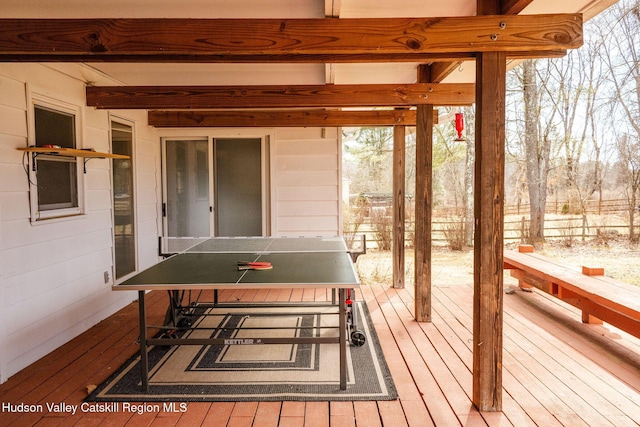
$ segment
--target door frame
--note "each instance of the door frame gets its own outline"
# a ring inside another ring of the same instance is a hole
[[[113,152],[112,141],[112,128],[111,123],[116,122],[123,125],[132,127],[132,148],[131,159],[133,195],[132,202],[134,228],[133,233],[135,270],[121,277],[116,279],[115,231],[115,211],[111,213],[112,229],[112,263],[111,274],[114,283],[120,283],[138,272],[140,268],[139,253],[139,249],[138,204],[138,197],[137,188],[138,190],[137,161],[136,148],[137,135],[136,122],[111,113],[109,115],[109,143],[110,151]],[[110,202],[113,210],[115,184],[113,178],[113,164],[111,164],[109,169],[110,185],[111,189],[110,194],[111,200]]]

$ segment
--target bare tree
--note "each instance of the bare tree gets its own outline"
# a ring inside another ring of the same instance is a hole
[[[629,203],[630,223],[632,227],[640,191],[640,178],[634,175],[640,172],[637,156],[640,152],[640,2],[630,0],[622,0],[589,24],[585,31],[585,46],[560,59],[526,61],[512,72],[508,92],[510,121],[508,125],[507,146],[516,161],[524,163],[524,168],[519,165],[514,170],[525,170],[528,194],[531,211],[530,238],[534,243],[544,238],[544,209],[548,191],[567,190],[571,202],[565,207],[570,211],[586,212],[586,200],[598,192],[601,201],[605,172],[610,170],[609,160],[625,164],[617,169],[624,171],[624,187]],[[636,231],[631,228],[630,233],[633,239]],[[611,136],[624,135],[615,140]]]
[[[577,187],[578,167],[582,151],[583,141],[575,137],[574,129],[579,101],[583,85],[584,76],[580,72],[575,65],[573,55],[569,55],[558,60],[549,60],[543,61],[547,68],[542,86],[547,95],[547,99],[558,117],[557,130],[557,135],[564,154],[564,170],[567,188],[571,190]],[[572,90],[575,86],[576,90]]]
[[[540,120],[540,110],[536,66],[536,60],[528,60],[523,63],[522,79],[525,114],[525,141],[526,173],[528,186],[530,209],[530,221],[529,238],[531,244],[538,244],[544,240],[544,222],[547,194],[547,179],[549,171],[549,161],[551,145],[548,139],[540,140],[539,124]]]
[[[530,223],[528,239],[532,244],[540,244],[544,239],[544,220],[548,188],[548,177],[553,166],[551,162],[551,155],[555,140],[553,136],[556,126],[555,119],[558,112],[553,108],[545,107],[544,103],[549,104],[545,97],[549,93],[537,82],[549,80],[547,75],[539,75],[549,67],[539,68],[537,60],[528,60],[515,69],[510,79],[510,98],[514,98],[511,104],[512,128],[516,135],[510,145],[515,145],[515,151],[511,155],[516,158],[524,159],[524,167],[516,167],[517,170],[524,170],[530,209]]]
[[[521,135],[519,142],[524,159],[530,208],[530,221],[529,238],[532,243],[536,244],[544,240],[544,216],[551,174],[556,171],[563,172],[565,188],[570,196],[570,202],[567,209],[585,212],[585,200],[601,187],[603,168],[601,164],[602,142],[596,138],[598,125],[597,111],[599,87],[605,82],[605,73],[601,63],[593,61],[602,49],[602,41],[596,38],[585,40],[585,47],[559,59],[533,60],[524,61],[515,74],[522,91],[521,104],[524,112],[519,119],[520,123],[516,128]],[[589,157],[591,162],[584,162]]]
[[[609,78],[612,89],[612,118],[616,123],[614,129],[618,138],[617,147],[624,177],[623,190],[628,202],[629,212],[629,237],[632,242],[638,242],[634,223],[640,189],[640,5],[638,1],[623,0],[607,10],[603,17],[604,23],[600,26],[601,32],[601,38],[607,40],[607,49],[602,57],[607,65]]]
[[[636,244],[639,240],[639,236],[635,231],[635,219],[636,209],[640,208],[638,204],[638,195],[640,192],[640,143],[637,138],[633,142],[628,135],[623,135],[618,140],[618,148],[621,162],[621,174],[623,190],[628,201],[629,213],[629,241]]]
[[[586,199],[594,193],[601,178],[600,155],[600,145],[594,140],[596,119],[597,99],[599,90],[605,81],[606,74],[600,63],[594,60],[602,50],[602,40],[595,38],[588,38],[583,47],[571,53],[564,58],[547,60],[548,70],[543,86],[550,104],[557,116],[557,137],[562,151],[564,162],[565,183],[568,191],[571,209],[584,213]],[[587,156],[593,153],[597,156],[594,162],[585,162]],[[595,171],[580,171],[587,165],[593,165]],[[581,176],[591,176],[590,180],[581,180]]]

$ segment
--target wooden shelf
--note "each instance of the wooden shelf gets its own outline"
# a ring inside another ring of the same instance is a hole
[[[39,154],[54,154],[74,157],[97,158],[129,159],[129,156],[95,151],[92,149],[81,149],[61,148],[39,147],[21,147],[23,148],[16,148],[21,151],[29,152]]]
[[[32,168],[35,173],[36,167],[35,158],[40,154],[44,154],[59,155],[71,157],[78,157],[83,158],[83,163],[84,173],[86,173],[86,165],[87,161],[93,158],[98,158],[102,159],[106,158],[121,159],[130,159],[130,156],[103,152],[98,152],[92,149],[76,149],[60,147],[56,148],[50,147],[21,147],[16,150],[32,153]]]

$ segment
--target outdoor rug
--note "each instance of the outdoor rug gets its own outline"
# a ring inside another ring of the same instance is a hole
[[[154,346],[149,348],[149,370],[150,384],[149,393],[141,393],[139,355],[134,356],[88,397],[86,401],[273,401],[392,400],[397,398],[396,390],[365,304],[359,302],[353,304],[358,314],[358,327],[366,336],[366,343],[360,347],[347,344],[347,363],[348,369],[347,390],[339,390],[339,346],[335,344],[281,344],[214,346]],[[245,337],[281,337],[337,334],[337,329],[304,329],[299,326],[337,326],[338,316],[326,314],[337,312],[337,306],[287,307],[274,307],[228,308],[212,308],[196,322],[199,327],[214,327],[224,325],[230,328],[217,331],[218,337],[241,339]],[[252,327],[289,326],[299,329],[261,330],[232,330],[236,326]],[[210,337],[215,331],[195,329],[185,333],[193,337]]]

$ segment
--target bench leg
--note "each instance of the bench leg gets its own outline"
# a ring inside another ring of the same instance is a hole
[[[521,290],[527,292],[532,292],[533,290],[533,286],[527,283],[523,280],[519,280],[518,285]]]
[[[602,320],[594,316],[583,310],[582,313],[582,321],[583,323],[592,324],[603,324]]]

